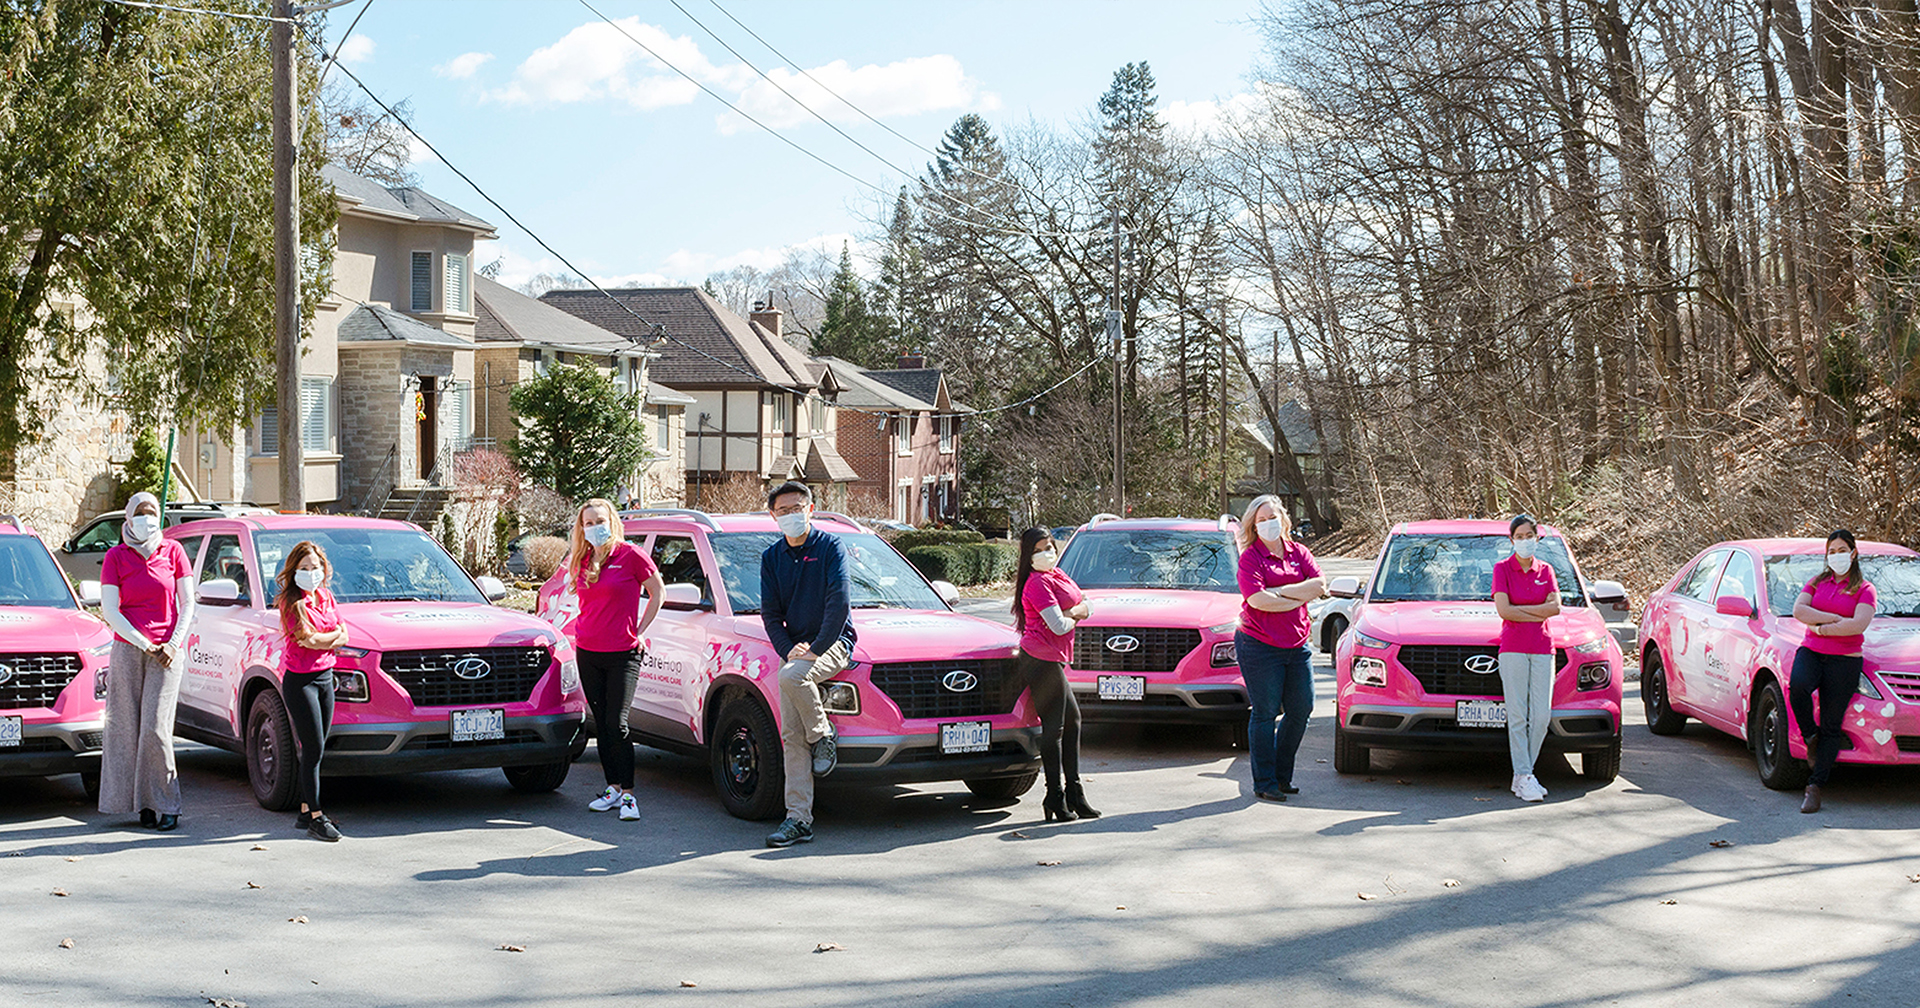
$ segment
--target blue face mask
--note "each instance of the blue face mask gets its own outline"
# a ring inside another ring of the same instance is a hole
[[[586,526],[583,533],[588,544],[596,548],[606,543],[611,537],[611,531],[608,525],[604,523]]]
[[[809,515],[805,510],[776,516],[775,520],[782,534],[793,539],[801,538],[807,534],[809,523]]]
[[[1537,548],[1537,539],[1515,539],[1513,545],[1514,554],[1522,559],[1533,559]]]

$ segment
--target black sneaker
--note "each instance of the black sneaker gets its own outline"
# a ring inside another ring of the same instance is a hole
[[[302,811],[297,813],[294,819],[294,828],[298,831],[305,831],[309,828],[311,821],[311,811]]]
[[[837,765],[837,743],[834,735],[828,734],[811,745],[811,767],[814,777],[828,776]]]
[[[773,848],[782,848],[789,847],[797,843],[810,842],[814,839],[812,825],[789,817],[772,833],[766,839],[766,846]]]
[[[316,839],[329,842],[335,842],[341,839],[341,834],[335,824],[323,813],[311,817],[306,828],[308,835]]]

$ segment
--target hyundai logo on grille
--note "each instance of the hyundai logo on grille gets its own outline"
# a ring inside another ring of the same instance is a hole
[[[484,659],[476,657],[468,657],[454,661],[450,667],[455,676],[464,680],[476,680],[486,677],[492,670],[491,664]]]
[[[14,674],[14,670],[12,666],[0,664],[0,685],[10,681]]]
[[[951,692],[961,693],[973,690],[978,686],[978,678],[971,672],[964,670],[954,670],[945,674],[941,680],[942,687]]]
[[[1107,637],[1104,644],[1107,649],[1116,653],[1128,653],[1138,650],[1141,645],[1139,638],[1125,634],[1117,634]]]
[[[1483,654],[1477,654],[1469,657],[1462,663],[1469,672],[1485,675],[1498,671],[1498,661],[1496,656]]]

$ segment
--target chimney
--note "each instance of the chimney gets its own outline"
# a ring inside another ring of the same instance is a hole
[[[922,369],[926,367],[926,358],[922,352],[916,350],[905,353],[899,356],[897,362],[897,369]]]
[[[774,306],[772,293],[770,290],[765,301],[756,301],[749,316],[750,320],[764,328],[777,339],[782,337],[782,312]]]

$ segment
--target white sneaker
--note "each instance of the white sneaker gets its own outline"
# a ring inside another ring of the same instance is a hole
[[[1527,779],[1533,788],[1538,791],[1540,795],[1544,796],[1550,793],[1539,780],[1536,775],[1528,774]]]
[[[638,809],[636,797],[630,793],[622,793],[618,800],[619,808],[618,818],[624,821],[636,821],[640,819],[640,813]]]
[[[1518,798],[1521,794],[1523,784],[1527,775],[1519,774],[1514,774],[1510,783],[1510,791]]]
[[[1543,801],[1545,792],[1531,775],[1527,775],[1522,781],[1515,793],[1521,800],[1531,803],[1537,803]]]
[[[617,786],[609,785],[601,795],[589,803],[589,808],[594,811],[601,812],[608,811],[620,804],[623,792]]]

